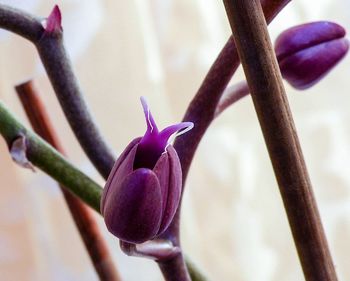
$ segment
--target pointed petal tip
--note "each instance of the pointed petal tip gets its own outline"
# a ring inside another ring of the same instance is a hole
[[[194,125],[194,123],[192,122],[180,122],[182,123],[175,124],[167,127],[163,129],[160,133],[161,137],[167,141],[173,135],[175,136],[172,138],[175,138],[186,133],[192,129],[193,129]]]
[[[53,9],[47,19],[45,25],[45,31],[51,33],[62,29],[62,24],[61,26],[62,21],[62,17],[61,12],[58,5],[55,5]]]
[[[147,125],[147,131],[150,133],[154,132],[158,132],[158,128],[157,128],[156,124],[152,115],[146,99],[144,96],[141,96],[140,99],[143,109],[144,112]]]

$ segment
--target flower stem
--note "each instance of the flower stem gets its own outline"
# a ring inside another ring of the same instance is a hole
[[[100,231],[94,215],[89,207],[83,203],[80,199],[67,190],[64,186],[60,185],[64,197],[73,219],[76,225],[100,280],[109,281],[120,281],[121,279],[117,270],[114,264],[107,245]],[[35,132],[38,134],[59,151],[63,154],[63,149],[55,132],[44,105],[35,88],[32,81],[28,81],[16,86],[16,90],[30,122]]]
[[[190,281],[192,280],[187,269],[182,252],[175,256],[175,257],[168,260],[163,261],[159,261],[158,264],[166,281]]]
[[[305,277],[307,281],[337,281],[336,274],[313,193],[311,184],[288,103],[276,58],[269,36],[261,5],[259,0],[224,0],[226,10],[232,29],[238,51],[251,93],[254,104],[279,186]]]

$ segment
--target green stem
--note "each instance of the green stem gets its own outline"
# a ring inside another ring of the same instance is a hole
[[[9,147],[11,147],[14,140],[15,140],[22,135],[26,138],[27,149],[26,154],[29,161],[60,183],[68,188],[73,193],[98,212],[100,211],[100,200],[102,189],[99,185],[66,160],[63,156],[41,138],[37,135],[23,126],[10,112],[0,100],[0,134],[3,136]]]

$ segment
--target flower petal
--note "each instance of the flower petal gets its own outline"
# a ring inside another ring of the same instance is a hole
[[[105,185],[101,199],[101,212],[103,215],[106,197],[108,193],[111,186],[117,183],[117,181],[121,181],[129,174],[133,171],[134,160],[137,149],[137,146],[141,138],[136,138],[129,144],[118,158],[114,165]]]
[[[165,211],[163,215],[161,225],[159,231],[159,235],[163,232],[168,228],[174,217],[178,208],[180,201],[182,189],[182,173],[180,161],[176,151],[172,145],[167,146],[167,150],[169,161],[169,167],[170,173],[168,191],[167,201]]]
[[[162,214],[162,198],[158,179],[154,172],[148,169],[138,169],[126,177],[124,181],[110,189],[108,196],[106,200],[103,214],[108,230],[122,240],[131,243],[142,243],[155,237],[159,230]]]

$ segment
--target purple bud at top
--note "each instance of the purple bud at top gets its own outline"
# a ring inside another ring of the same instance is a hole
[[[169,138],[179,130],[181,135],[193,127],[193,123],[185,122],[169,126],[159,132],[157,127],[145,100],[141,98],[147,124],[145,136],[134,139],[122,153],[114,165],[104,189],[101,201],[101,212],[104,217],[106,225],[109,231],[122,240],[131,243],[141,243],[159,236],[168,228],[175,214],[180,201],[182,185],[182,174],[180,162],[175,150],[169,142]]]
[[[305,89],[311,87],[326,75],[346,54],[349,48],[349,41],[344,37],[346,33],[343,27],[335,23],[324,21],[319,21],[296,26],[286,30],[277,38],[275,45],[275,49],[282,75],[292,86],[298,89]]]
[[[50,33],[51,33],[62,30],[62,26],[61,23],[62,21],[61,12],[58,6],[59,5],[55,5],[53,9],[48,17],[44,23],[45,32]]]

